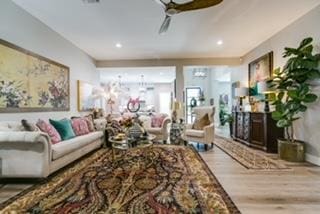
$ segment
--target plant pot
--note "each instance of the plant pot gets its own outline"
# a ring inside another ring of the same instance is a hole
[[[283,139],[278,139],[278,154],[280,159],[292,162],[304,162],[305,160],[305,143],[301,141],[297,141],[294,143],[287,141],[289,140]]]

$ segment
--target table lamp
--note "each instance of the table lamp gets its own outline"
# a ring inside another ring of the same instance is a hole
[[[265,112],[269,112],[270,111],[269,102],[269,94],[273,93],[275,92],[271,89],[266,81],[262,81],[257,83],[257,90],[259,94],[264,94],[265,96],[265,106],[264,110]]]
[[[176,101],[175,100],[172,104],[171,108],[172,112],[172,122],[175,123],[176,123],[178,118],[177,119],[178,115],[178,111],[181,109],[181,105],[182,106],[180,102]]]
[[[244,87],[239,87],[241,88],[235,88],[235,97],[238,97],[239,99],[239,107],[240,109],[238,110],[242,111],[243,99],[244,98],[248,95],[248,88]]]

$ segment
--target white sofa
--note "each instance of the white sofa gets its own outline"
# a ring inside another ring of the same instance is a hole
[[[69,140],[63,141],[57,144],[51,144],[49,136],[45,133],[41,132],[29,132],[24,130],[20,122],[0,122],[0,178],[44,178],[54,172],[95,149],[101,147],[104,137],[104,131],[96,131],[83,136],[79,136]]]

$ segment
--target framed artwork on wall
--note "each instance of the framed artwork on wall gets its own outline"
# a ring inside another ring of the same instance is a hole
[[[249,80],[249,96],[258,96],[257,85],[258,82],[263,81],[271,77],[272,76],[273,64],[273,52],[270,52],[253,61],[249,64],[248,74]]]
[[[69,72],[69,68],[66,66],[32,52],[0,39],[0,113],[27,112],[60,111],[69,111],[70,107],[70,95]]]
[[[99,95],[96,90],[97,90],[95,86],[89,83],[79,80],[77,82],[78,100],[78,111],[82,112],[89,111],[90,111],[95,108],[95,102],[98,98]]]

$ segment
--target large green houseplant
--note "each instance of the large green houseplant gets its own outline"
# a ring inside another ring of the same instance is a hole
[[[304,161],[304,143],[295,139],[293,123],[301,117],[301,113],[306,112],[309,104],[315,102],[318,98],[316,94],[312,93],[312,88],[310,84],[310,80],[318,79],[320,76],[319,64],[320,58],[320,53],[314,54],[313,38],[305,38],[297,48],[286,48],[283,57],[289,59],[283,68],[283,69],[277,68],[279,69],[274,70],[274,76],[269,82],[271,87],[277,91],[277,95],[274,102],[272,103],[275,107],[275,110],[272,114],[272,118],[277,121],[277,126],[285,129],[286,139],[280,140],[278,141],[278,145],[280,158],[290,161],[296,161],[294,162]]]

